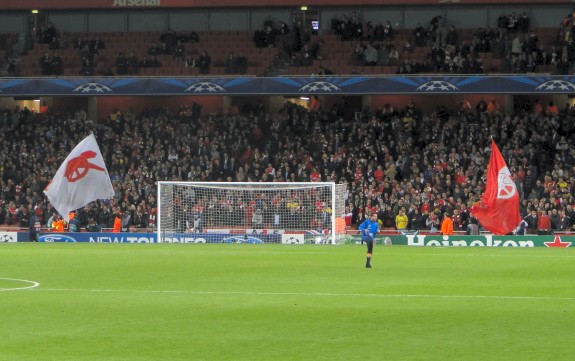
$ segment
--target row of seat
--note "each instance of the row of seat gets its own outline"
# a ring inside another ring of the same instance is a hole
[[[178,67],[143,68],[141,68],[135,76],[200,76],[199,69],[195,68],[190,69],[182,66]],[[265,68],[261,67],[249,66],[243,75],[257,76],[261,76],[265,75]],[[223,76],[232,75],[225,72],[225,67],[219,66],[212,66],[208,75]],[[80,67],[64,67],[62,76],[76,76],[80,75]],[[37,76],[41,74],[41,68],[37,65],[28,67],[29,71],[21,75],[25,76]],[[99,66],[94,69],[94,75],[103,75],[107,68],[104,66]]]
[[[250,73],[261,73],[271,62],[277,53],[277,49],[269,48],[256,48],[251,38],[251,32],[237,31],[219,31],[215,32],[199,32],[200,41],[184,43],[186,53],[197,57],[203,50],[212,58],[213,74],[221,74],[227,57],[232,50],[237,56],[241,52],[247,57]],[[93,65],[96,69],[96,73],[107,68],[115,69],[115,63],[120,51],[127,55],[132,52],[140,60],[147,56],[150,48],[155,44],[160,44],[161,32],[111,32],[109,33],[68,33],[67,37],[72,40],[79,38],[86,40],[100,39],[104,42],[105,48],[99,50],[98,55],[94,57]],[[27,76],[38,75],[39,67],[39,59],[46,53],[51,53],[49,44],[37,44],[22,58],[21,74]],[[156,75],[167,75],[171,72],[187,76],[188,69],[183,66],[183,61],[177,62],[172,55],[158,55],[158,59],[162,64],[161,68],[143,70],[144,74],[152,73]],[[73,48],[71,42],[66,49],[54,51],[62,57],[64,68],[64,75],[79,73],[81,62],[78,50]]]
[[[257,73],[263,73],[271,63],[278,52],[278,48],[256,48],[251,39],[253,31],[218,31],[214,32],[199,32],[200,42],[196,43],[185,43],[186,53],[197,54],[204,49],[212,59],[212,64],[217,67],[223,67],[226,58],[231,50],[237,54],[241,52],[247,57],[249,66]],[[144,57],[154,42],[158,43],[162,32],[113,32],[111,33],[68,33],[69,37],[81,37],[85,39],[93,39],[98,37],[104,40],[106,47],[100,51],[94,62],[96,67],[104,69],[110,67],[114,68],[116,59],[120,51],[129,54],[132,50],[139,59]],[[325,30],[321,35],[312,36],[311,44],[321,39],[325,42],[324,52],[326,56],[323,64],[327,69],[341,71],[345,69],[347,73],[353,72],[351,58],[356,41],[342,41],[339,36]],[[38,75],[33,73],[39,66],[39,58],[45,53],[50,51],[48,44],[38,44],[22,59],[23,71],[27,75]],[[59,51],[62,56],[65,69],[72,69],[67,72],[78,72],[81,63],[76,49],[70,48]],[[171,55],[162,55],[157,58],[163,64],[161,73],[172,71],[179,73],[186,71],[182,64],[175,61]],[[554,43],[558,28],[542,28],[536,30],[542,44],[547,47]],[[411,38],[413,29],[398,29],[395,33],[393,43],[400,53],[405,40]],[[492,58],[490,53],[482,54],[485,72],[497,72],[500,68],[501,60]],[[412,53],[408,55],[409,59],[424,60],[429,51],[429,47],[416,47]],[[388,67],[367,67],[366,73],[394,73],[398,70],[395,65]],[[470,41],[477,29],[457,29],[462,41]],[[315,63],[311,72],[305,67],[289,67],[289,74],[310,73],[318,69]],[[161,72],[158,70],[146,70],[145,72]]]

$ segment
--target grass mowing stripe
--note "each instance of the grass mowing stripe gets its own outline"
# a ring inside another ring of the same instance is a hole
[[[83,289],[61,288],[30,288],[26,289],[8,289],[11,290],[23,290],[53,292],[83,292],[106,293],[163,293],[167,294],[214,295],[275,296],[283,296],[338,297],[370,297],[393,298],[434,298],[477,299],[524,300],[539,300],[552,301],[556,300],[571,301],[575,301],[575,297],[557,297],[535,296],[509,296],[487,295],[444,295],[422,294],[384,294],[362,293],[346,293],[294,292],[252,292],[230,291],[198,291],[176,290],[139,290],[117,289]]]
[[[41,244],[39,249],[20,248],[21,252],[27,255],[31,253],[38,254],[93,254],[126,254],[131,252],[129,248],[133,248],[137,252],[148,252],[158,255],[165,255],[172,254],[180,247],[196,247],[193,252],[226,255],[252,255],[256,253],[260,255],[275,255],[306,254],[328,255],[333,254],[335,249],[342,250],[336,253],[341,254],[351,254],[356,255],[364,250],[365,245],[349,245],[341,246],[325,245],[321,246],[315,245],[242,245],[232,250],[207,248],[215,244],[206,245],[202,244],[145,244],[149,249],[142,251],[137,244],[82,244],[93,250],[82,248],[72,248],[68,249],[50,248],[59,244]],[[520,251],[531,250],[511,247],[503,248],[469,247],[408,247],[410,256],[419,256],[426,257],[430,256],[449,257],[488,257],[505,258],[509,257],[546,258],[575,258],[575,253],[561,254],[542,254],[538,252],[528,253],[507,253],[503,254],[489,253],[452,253],[458,250],[466,249],[479,251],[484,250],[488,251],[498,249],[508,251]],[[376,246],[376,252],[383,257],[394,248],[406,248],[403,246]],[[272,251],[265,248],[269,247],[277,247],[284,249]],[[2,244],[2,246],[15,247],[16,244]],[[225,244],[222,248],[233,248],[233,245]],[[445,250],[445,253],[431,253],[438,250]],[[119,251],[116,247],[127,247]],[[427,250],[418,254],[416,250]],[[77,244],[67,244],[73,247]],[[302,250],[292,250],[297,247]],[[555,250],[542,248],[549,251]],[[318,247],[325,250],[317,250]],[[562,251],[569,251],[567,248]]]

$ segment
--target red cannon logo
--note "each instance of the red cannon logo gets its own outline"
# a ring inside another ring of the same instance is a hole
[[[105,169],[89,162],[89,159],[96,157],[97,154],[93,151],[86,151],[79,154],[81,155],[72,159],[67,163],[64,175],[69,182],[75,182],[85,177],[90,169],[94,169],[100,171],[105,171]]]

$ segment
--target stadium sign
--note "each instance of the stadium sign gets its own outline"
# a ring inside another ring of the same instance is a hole
[[[259,235],[264,234],[281,234],[285,233],[285,230],[283,229],[252,229],[248,228],[245,232],[247,234],[255,234]]]
[[[41,234],[39,238],[39,242],[48,243],[52,243],[56,242],[61,243],[73,243],[77,242],[75,238],[67,235],[59,234]]]
[[[281,237],[281,243],[284,244],[305,244],[305,236],[302,234],[282,234]]]
[[[537,235],[515,236],[511,235],[503,236],[487,235],[476,235],[472,236],[466,235],[455,235],[451,236],[433,235],[394,235],[378,236],[376,241],[380,244],[384,244],[386,239],[389,239],[390,244],[399,245],[437,247],[520,247],[524,248],[539,247],[575,247],[575,236],[569,235]],[[353,243],[360,243],[360,236],[355,236],[357,237]]]
[[[534,241],[529,239],[517,239],[517,237],[512,236],[504,238],[500,238],[492,235],[478,236],[467,236],[463,237],[451,236],[436,236],[414,235],[407,235],[407,246],[430,246],[453,247],[535,247]]]
[[[39,242],[50,243],[73,243],[77,242],[88,243],[156,243],[156,235],[149,233],[123,233],[101,232],[102,233],[94,232],[72,232],[64,234],[60,233],[50,233],[46,232],[41,234],[39,238]]]
[[[197,234],[185,233],[167,233],[162,235],[159,241],[165,243],[248,243],[252,244],[267,243],[280,243],[282,234],[265,234],[261,233],[255,234],[244,234],[242,235],[226,233],[201,233]]]
[[[114,0],[112,6],[115,7],[154,7],[161,6],[161,0]]]
[[[18,236],[18,232],[0,232],[0,243],[10,243],[17,242]]]
[[[162,240],[163,243],[207,243],[205,238],[203,237],[179,237],[174,236],[170,237],[163,237]]]
[[[101,236],[89,237],[89,242],[92,243],[155,243],[155,235],[148,235],[144,236]]]

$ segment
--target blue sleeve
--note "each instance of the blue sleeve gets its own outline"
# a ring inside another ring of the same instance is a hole
[[[360,231],[364,231],[366,229],[366,225],[367,221],[365,221],[361,223],[358,228]]]

